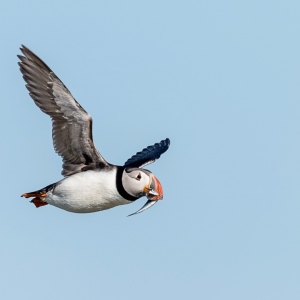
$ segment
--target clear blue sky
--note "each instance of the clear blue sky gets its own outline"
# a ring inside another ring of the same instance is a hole
[[[44,300],[63,299],[145,299],[266,300],[299,299],[300,291],[300,55],[300,1],[294,1],[88,1],[7,1],[0,6],[1,59],[1,152],[2,162],[0,214],[0,299]],[[171,139],[170,150],[149,167],[164,185],[165,199],[146,212],[130,218],[125,217],[144,205],[145,198],[132,204],[93,214],[77,215],[48,206],[37,209],[20,195],[61,179],[61,159],[53,152],[50,119],[39,111],[28,94],[17,65],[17,54],[22,43],[41,56],[64,82],[78,101],[94,118],[94,142],[101,153],[110,163],[121,164],[138,151],[167,137]]]

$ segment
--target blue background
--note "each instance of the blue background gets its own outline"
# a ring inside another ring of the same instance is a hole
[[[1,132],[0,271],[1,299],[215,299],[300,299],[300,279],[300,186],[300,88],[299,1],[155,1],[38,1],[3,1],[0,12],[1,60],[0,76],[1,82]],[[72,214],[48,205],[38,209],[19,195],[42,187],[61,179],[61,159],[53,152],[50,118],[39,111],[27,93],[17,64],[20,44],[26,45],[44,60],[62,80],[81,104],[93,117],[94,143],[106,160],[115,164],[122,164],[137,151],[167,137],[171,138],[171,148],[157,161],[148,167],[163,183],[165,199],[146,212],[130,218],[125,217],[140,208],[147,199],[142,199],[133,204],[93,214]]]

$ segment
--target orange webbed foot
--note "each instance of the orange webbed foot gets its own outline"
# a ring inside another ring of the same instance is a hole
[[[46,193],[25,193],[20,196],[22,197],[28,198],[33,197],[46,197]]]
[[[30,201],[31,203],[35,203],[34,204],[37,208],[43,206],[47,205],[48,203],[44,201],[38,197],[35,198]]]

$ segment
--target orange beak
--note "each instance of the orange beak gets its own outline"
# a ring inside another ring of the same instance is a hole
[[[150,178],[149,185],[144,188],[144,190],[149,201],[150,200],[155,201],[164,199],[163,198],[163,189],[161,184],[157,178],[152,174],[150,174]]]
[[[141,209],[134,213],[129,215],[130,216],[140,213],[146,210],[155,204],[158,200],[162,200],[163,198],[163,191],[162,186],[158,179],[152,174],[150,174],[150,178],[149,185],[144,187],[143,192],[145,193],[148,200],[144,206]]]

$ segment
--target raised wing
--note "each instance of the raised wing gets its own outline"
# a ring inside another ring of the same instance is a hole
[[[162,154],[168,150],[170,144],[170,140],[168,138],[164,140],[163,140],[159,143],[155,143],[155,144],[146,148],[132,156],[132,157],[125,162],[124,166],[127,167],[135,167],[140,168],[145,166],[153,162],[161,156],[161,154]]]
[[[31,97],[37,106],[52,119],[52,134],[54,149],[63,158],[63,168],[62,175],[67,176],[89,168],[103,167],[109,164],[103,158],[94,146],[92,134],[92,119],[74,98],[66,87],[50,68],[37,56],[30,50],[26,46],[20,48],[24,56],[18,55],[20,60],[19,65],[28,90]]]

